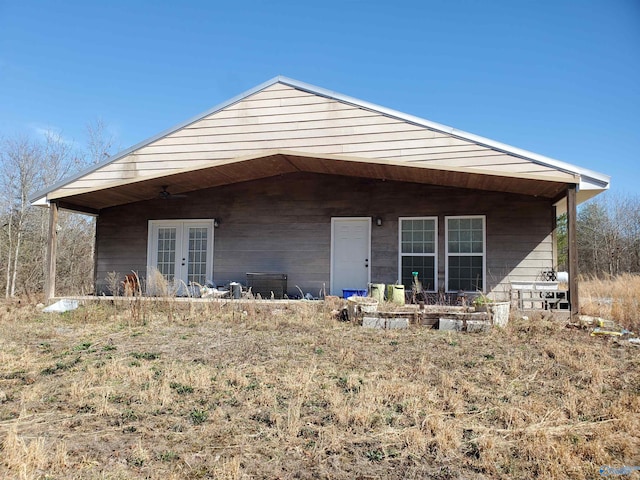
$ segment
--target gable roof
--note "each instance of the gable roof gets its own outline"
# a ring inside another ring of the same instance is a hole
[[[85,212],[151,197],[158,193],[157,186],[170,179],[174,193],[300,170],[421,181],[456,186],[512,191],[555,198],[569,184],[579,185],[581,202],[609,187],[608,176],[443,125],[284,77],[276,77],[203,113],[115,155],[107,160],[34,195],[33,202],[58,200]],[[482,180],[476,182],[470,181],[470,175]],[[251,176],[245,170],[254,170]]]

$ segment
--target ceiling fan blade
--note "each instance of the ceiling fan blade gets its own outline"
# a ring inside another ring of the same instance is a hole
[[[166,185],[161,187],[162,189],[159,193],[158,198],[162,199],[163,200],[168,200],[176,198],[184,198],[188,196],[185,194],[173,194],[168,191],[168,186],[166,186]]]

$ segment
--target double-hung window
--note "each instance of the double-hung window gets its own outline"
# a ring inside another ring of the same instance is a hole
[[[418,279],[421,283],[424,290],[431,291],[437,291],[437,217],[400,217],[399,222],[399,239],[400,249],[399,260],[400,280],[406,289],[411,289],[413,281],[413,272],[418,272]]]
[[[486,251],[485,216],[445,216],[446,234],[446,271],[445,271],[447,291],[484,291],[485,283],[485,261]]]

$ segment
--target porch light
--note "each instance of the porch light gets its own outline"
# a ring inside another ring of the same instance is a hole
[[[214,228],[218,228],[220,224],[220,220],[216,218],[213,219],[213,224]]]
[[[382,218],[380,217],[376,217],[375,222],[378,227],[382,226]]]

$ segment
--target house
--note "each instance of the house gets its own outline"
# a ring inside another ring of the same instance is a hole
[[[97,294],[105,292],[107,272],[146,274],[152,266],[169,279],[202,283],[245,282],[249,272],[286,273],[288,293],[304,292],[341,294],[344,289],[365,288],[368,282],[411,284],[411,273],[417,271],[424,288],[431,291],[466,291],[504,294],[512,281],[532,281],[556,265],[554,233],[557,214],[567,211],[569,221],[570,271],[573,310],[577,309],[575,226],[576,205],[609,188],[609,176],[284,77],[277,77],[169,130],[163,132],[35,195],[32,202],[51,207],[48,297],[54,295],[56,218],[59,207],[97,216],[95,276]]]

